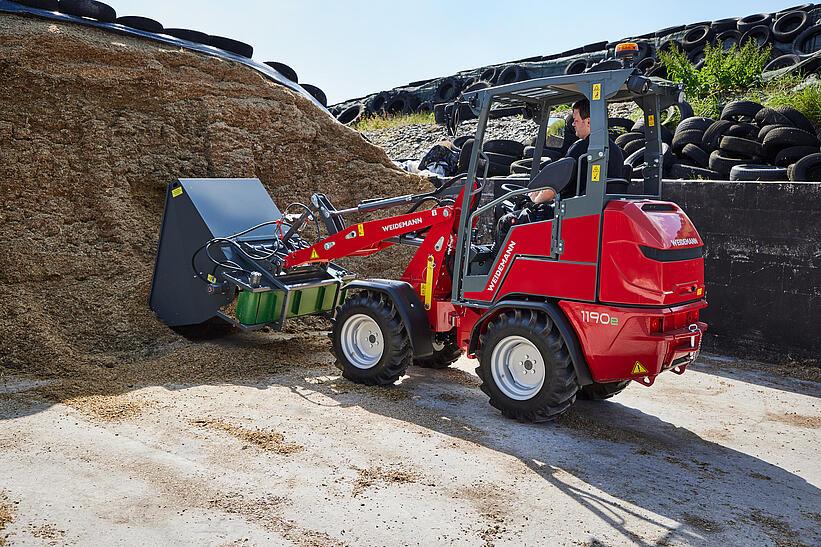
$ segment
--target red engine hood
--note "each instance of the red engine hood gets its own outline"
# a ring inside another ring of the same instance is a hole
[[[695,227],[680,207],[674,203],[651,200],[630,201],[626,200],[610,201],[605,210],[603,223],[600,291],[599,298],[604,302],[638,305],[675,305],[704,297],[704,281],[703,242]]]

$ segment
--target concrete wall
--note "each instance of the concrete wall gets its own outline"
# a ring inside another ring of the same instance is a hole
[[[710,336],[706,343],[708,349],[751,355],[774,354],[799,358],[821,358],[821,183],[700,182],[664,181],[663,199],[679,203],[692,219],[705,242],[707,295],[710,306],[702,316],[710,325]]]

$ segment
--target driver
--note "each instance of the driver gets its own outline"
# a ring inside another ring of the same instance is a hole
[[[564,157],[573,157],[576,161],[573,174],[568,185],[558,191],[563,199],[574,196],[580,167],[584,166],[582,173],[587,170],[586,157],[588,149],[590,130],[590,102],[587,98],[576,101],[573,105],[573,127],[579,140],[574,143],[568,150]],[[613,178],[620,178],[624,168],[624,158],[620,148],[611,137],[609,143],[609,158],[607,172]],[[529,193],[528,195],[535,204],[549,203],[555,199],[556,193],[553,189],[548,188],[543,190]],[[580,196],[586,193],[586,176],[581,179]]]

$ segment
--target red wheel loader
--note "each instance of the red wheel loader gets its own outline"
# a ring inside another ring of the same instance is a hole
[[[482,390],[505,416],[527,421],[548,421],[570,408],[577,396],[598,399],[614,396],[632,381],[648,386],[665,370],[681,374],[697,358],[706,324],[698,320],[700,310],[706,307],[702,239],[679,205],[661,200],[662,146],[658,123],[660,111],[681,100],[681,86],[646,76],[628,66],[623,69],[531,80],[472,92],[462,98],[479,120],[468,172],[427,193],[369,200],[349,209],[337,210],[325,194],[314,194],[309,205],[295,204],[280,212],[258,180],[181,179],[169,185],[150,302],[157,317],[174,327],[221,320],[243,329],[281,328],[289,318],[324,313],[333,319],[333,352],[344,377],[354,382],[382,386],[396,382],[412,364],[431,368],[447,367],[463,354],[478,359]],[[520,107],[539,124],[531,173],[519,178],[487,177],[481,144],[495,109]],[[618,173],[608,173],[608,103],[635,101],[644,112],[646,144],[644,180],[628,182]],[[574,182],[572,157],[542,165],[540,150],[544,149],[551,108],[588,98],[591,122],[588,152]],[[358,279],[334,261],[346,257],[369,256],[397,243],[417,248],[400,280]],[[495,220],[507,212],[536,207],[526,196],[534,190],[574,183],[581,194],[544,205],[542,219],[501,230]],[[388,208],[403,209],[397,216],[351,223],[354,216]],[[305,237],[322,228],[328,233],[312,242]]]

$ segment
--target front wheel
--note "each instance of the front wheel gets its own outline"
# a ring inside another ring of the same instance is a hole
[[[412,350],[408,333],[396,308],[388,297],[382,293],[371,291],[361,291],[345,301],[336,315],[332,333],[333,351],[337,359],[336,366],[341,369],[344,377],[354,382],[369,385],[387,385],[395,383],[405,372],[412,360]]]
[[[574,367],[564,340],[551,320],[545,314],[532,310],[514,310],[503,314],[491,320],[480,340],[478,375],[482,381],[481,388],[490,398],[490,404],[500,410],[504,416],[524,421],[537,422],[552,420],[564,412],[574,403],[578,389]]]

